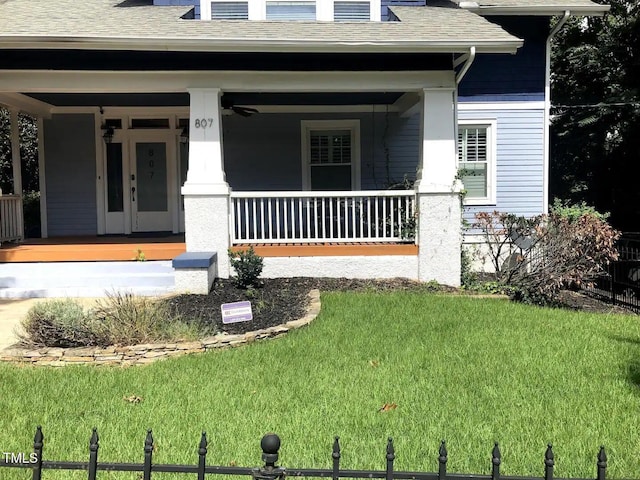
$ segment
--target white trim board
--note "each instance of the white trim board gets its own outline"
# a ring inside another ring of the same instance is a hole
[[[532,101],[530,102],[458,102],[458,111],[481,110],[544,110],[545,106],[545,101]]]
[[[215,88],[237,92],[376,92],[380,91],[393,92],[421,91],[427,87],[450,90],[455,88],[454,71],[407,71],[398,76],[398,72],[365,71],[359,72],[297,72],[275,71],[271,72],[239,71],[164,71],[152,72],[130,71],[117,72],[111,71],[61,71],[39,70],[0,70],[0,92],[10,92],[21,91],[26,93],[46,91],[50,93],[160,93],[185,92],[197,88]]]

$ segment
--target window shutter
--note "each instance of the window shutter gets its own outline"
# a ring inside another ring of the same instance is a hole
[[[266,6],[266,20],[303,20],[316,21],[316,6],[315,2],[301,1],[267,1]]]
[[[233,1],[231,2],[211,2],[211,16],[213,20],[225,19],[228,20],[248,20],[248,2],[239,2]]]
[[[327,131],[311,131],[310,138],[310,162],[312,165],[325,164],[347,164],[351,163],[351,133],[348,131],[337,131],[333,132]]]
[[[341,21],[370,21],[370,2],[358,2],[336,1],[334,4],[334,21],[338,22]]]

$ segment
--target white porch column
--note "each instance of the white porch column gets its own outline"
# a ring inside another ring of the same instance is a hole
[[[10,124],[12,160],[13,180],[13,194],[22,195],[21,157],[20,154],[19,128],[18,111],[14,109],[10,109]]]
[[[418,201],[419,223],[418,241],[419,247],[419,277],[421,281],[434,280],[442,284],[456,286],[460,286],[461,261],[460,263],[462,237],[461,224],[461,208],[460,193],[463,185],[456,179],[457,169],[455,99],[455,86],[450,88],[424,89],[421,96],[422,115],[421,124],[422,141],[420,159],[415,186]]]
[[[221,90],[217,88],[190,89],[189,164],[186,181],[182,189],[184,199],[186,248],[188,252],[217,252],[217,277],[229,278],[230,269],[227,251],[230,245],[229,212],[230,190],[225,178],[222,139],[221,108],[220,104]]]

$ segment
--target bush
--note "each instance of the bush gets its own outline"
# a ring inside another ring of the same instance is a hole
[[[259,283],[258,279],[262,272],[263,268],[263,258],[255,254],[253,247],[250,247],[249,249],[236,252],[229,250],[229,254],[231,266],[235,269],[237,275],[234,280],[237,285],[242,288],[257,287]]]
[[[128,345],[158,341],[194,340],[205,333],[196,325],[187,321],[172,311],[171,307],[165,302],[159,301],[146,297],[139,297],[129,293],[123,294],[118,293],[107,295],[106,299],[99,301],[96,307],[88,313],[103,326],[106,333],[106,345]]]
[[[106,333],[100,324],[86,314],[82,306],[78,302],[68,299],[66,300],[52,300],[39,303],[31,308],[22,322],[22,327],[25,334],[20,338],[23,342],[37,346],[62,347],[70,347],[100,345],[106,341]]]
[[[514,298],[525,302],[539,304],[556,304],[557,295],[562,288],[579,287],[604,271],[609,262],[618,258],[615,243],[620,234],[607,223],[604,215],[595,213],[588,207],[580,205],[576,207],[563,206],[560,210],[528,219],[498,212],[489,213],[483,212],[477,214],[474,227],[482,229],[486,236],[492,261],[496,270],[498,282],[514,287]]]
[[[135,296],[131,294],[113,294],[98,303],[94,309],[87,311],[77,302],[72,300],[55,300],[39,303],[30,309],[22,323],[25,334],[20,339],[25,343],[36,346],[66,347],[124,345],[162,341],[193,340],[211,332],[204,327],[186,321],[174,313],[167,303],[148,298]]]

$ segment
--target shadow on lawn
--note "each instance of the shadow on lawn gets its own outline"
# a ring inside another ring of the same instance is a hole
[[[640,354],[638,354],[635,359],[631,360],[628,365],[625,373],[628,381],[634,386],[640,388]],[[609,335],[608,337],[616,341],[621,342],[640,347],[640,339],[636,338],[622,336],[616,335]]]

